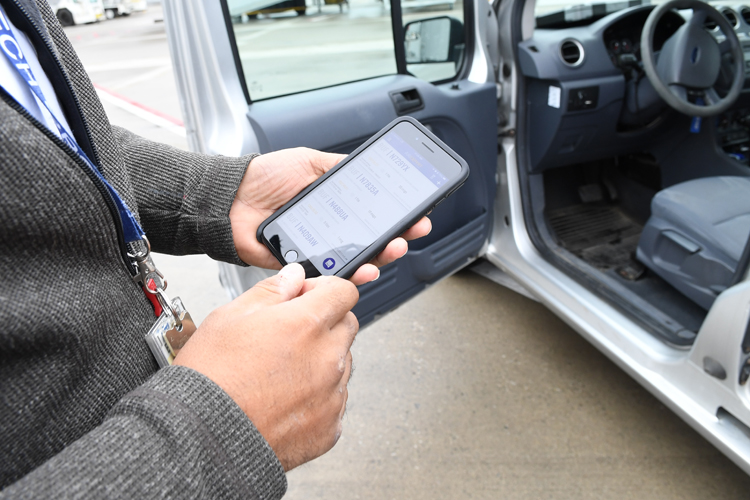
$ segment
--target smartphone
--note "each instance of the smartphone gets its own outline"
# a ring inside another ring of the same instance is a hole
[[[400,117],[385,127],[262,223],[256,236],[283,265],[295,262],[302,264],[308,277],[331,275],[348,278],[363,264],[371,260],[392,240],[416,222],[462,185],[469,175],[469,168],[466,162],[416,120],[410,117]]]

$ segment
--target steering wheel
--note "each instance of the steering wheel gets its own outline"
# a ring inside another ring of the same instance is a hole
[[[666,103],[676,110],[689,116],[707,117],[716,115],[728,109],[738,98],[743,87],[745,78],[745,63],[743,50],[733,28],[722,14],[702,0],[671,0],[655,8],[648,17],[642,33],[640,48],[644,70],[655,90]],[[665,13],[673,9],[692,9],[693,14],[690,20],[679,28],[664,44],[656,62],[654,57],[653,40],[657,25]],[[721,66],[721,57],[728,47],[733,58],[734,77],[730,90],[722,99],[714,88]],[[704,26],[707,17],[715,22],[727,38],[720,45]],[[695,97],[697,104],[690,102],[688,97]]]

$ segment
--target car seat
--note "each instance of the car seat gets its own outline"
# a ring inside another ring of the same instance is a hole
[[[725,176],[695,179],[672,186],[657,193],[651,204],[651,215],[641,235],[636,255],[637,259],[685,295],[705,309],[709,309],[718,294],[731,285],[750,232],[750,178]]]

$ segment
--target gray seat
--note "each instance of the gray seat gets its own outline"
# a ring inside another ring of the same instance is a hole
[[[637,259],[673,286],[705,309],[709,309],[718,294],[730,285],[750,232],[750,177],[708,177],[685,182],[660,191],[652,200],[651,215],[641,235],[637,251]]]

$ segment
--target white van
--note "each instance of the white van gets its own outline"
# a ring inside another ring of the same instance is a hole
[[[62,26],[69,26],[97,22],[105,19],[105,12],[102,0],[48,0],[49,4],[56,15]]]

